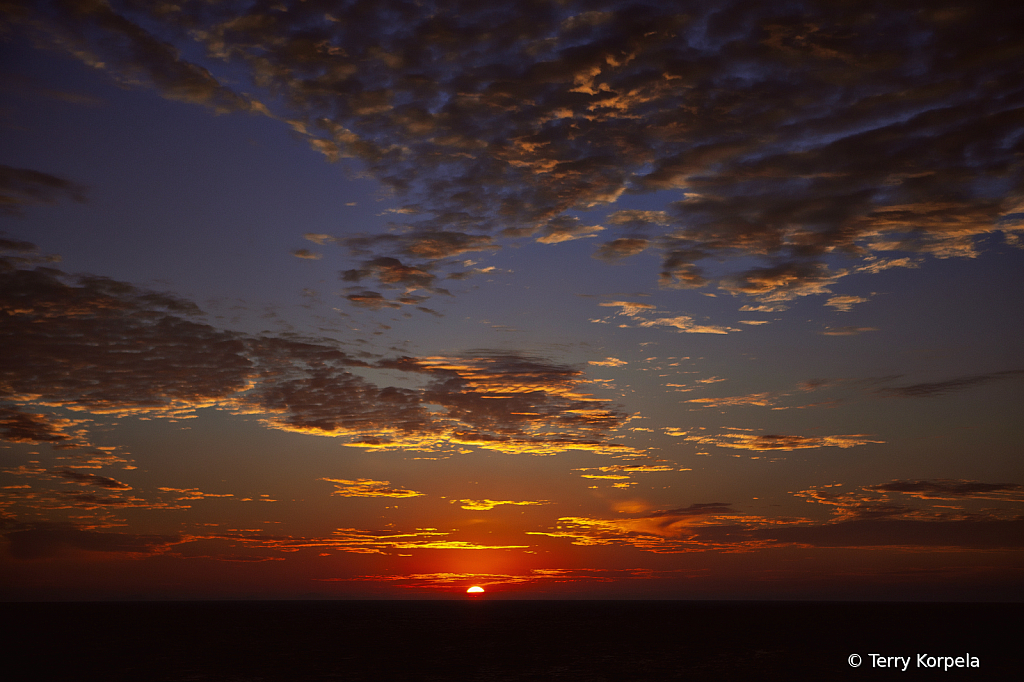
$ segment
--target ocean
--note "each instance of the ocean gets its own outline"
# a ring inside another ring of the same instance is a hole
[[[1020,604],[823,602],[576,601],[466,601],[310,601],[2,603],[4,666],[10,680],[141,682],[414,681],[502,682],[535,681],[610,682],[750,680],[1021,680],[1022,609]]]

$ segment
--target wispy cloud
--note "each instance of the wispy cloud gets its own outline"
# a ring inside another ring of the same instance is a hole
[[[1024,370],[1007,370],[995,372],[956,377],[942,381],[920,383],[898,387],[882,388],[878,389],[878,393],[886,396],[919,398],[924,397],[935,397],[1002,380],[1013,378],[1024,374]]]

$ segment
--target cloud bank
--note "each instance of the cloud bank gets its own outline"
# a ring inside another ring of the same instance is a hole
[[[328,158],[353,157],[405,201],[390,234],[337,238],[351,253],[365,256],[353,279],[407,280],[422,288],[459,254],[496,249],[509,239],[531,238],[544,245],[595,236],[598,259],[617,260],[656,250],[662,263],[652,277],[668,288],[711,286],[773,305],[802,296],[830,293],[830,285],[851,271],[835,258],[862,260],[861,273],[894,267],[917,254],[973,256],[980,237],[1002,231],[1012,242],[1021,228],[1024,170],[1020,163],[1024,56],[1016,28],[1024,19],[1024,8],[993,2],[953,4],[916,0],[885,6],[866,0],[841,3],[813,0],[781,5],[740,0],[650,4],[543,0],[482,5],[448,2],[286,0],[276,3],[183,1],[173,6],[117,0],[110,4],[87,2],[7,3],[8,22],[129,83],[153,87],[165,96],[222,111],[252,111],[283,120]],[[657,194],[656,208],[613,212],[603,226],[579,219],[572,211],[610,205],[626,194]],[[254,95],[240,93],[213,74],[224,61],[247,76]],[[763,263],[712,273],[707,262],[752,256]],[[854,299],[841,297],[832,304],[842,311]],[[183,58],[186,45],[205,65]]]

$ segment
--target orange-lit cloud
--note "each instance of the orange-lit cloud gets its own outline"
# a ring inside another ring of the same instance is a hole
[[[872,440],[864,434],[822,436],[818,437],[789,435],[729,433],[709,436],[689,435],[685,440],[727,448],[760,451],[789,451],[793,450],[826,447],[848,448],[873,443],[883,443],[884,441]]]
[[[319,480],[330,482],[336,486],[332,495],[348,497],[391,497],[404,498],[422,496],[424,493],[406,489],[391,487],[388,481],[378,481],[367,479],[348,480],[342,479],[323,478]]]
[[[460,500],[452,500],[452,503],[459,503],[462,509],[477,511],[485,511],[490,510],[499,505],[506,505],[527,506],[551,504],[547,500],[531,501],[511,501],[507,500],[499,501],[486,499],[482,500],[462,499]]]
[[[765,392],[741,396],[737,396],[717,398],[707,398],[691,399],[684,402],[700,404],[706,407],[744,406],[748,405],[757,406],[770,406],[775,404],[776,394]]]
[[[656,306],[653,305],[623,301],[606,301],[598,304],[603,307],[619,307],[618,316],[624,316],[635,320],[638,327],[669,327],[686,333],[721,334],[738,331],[738,329],[713,325],[699,324],[692,317],[684,315],[679,315],[672,317],[663,317],[651,318],[650,315],[657,314]],[[607,322],[608,320],[597,319],[593,322]]]
[[[320,580],[331,582],[345,581],[394,582],[405,588],[426,590],[449,591],[454,587],[472,584],[487,587],[510,586],[527,586],[542,587],[547,584],[578,583],[582,585],[597,582],[605,583],[623,581],[701,575],[703,570],[687,571],[679,569],[662,570],[642,568],[623,569],[579,568],[537,568],[522,574],[464,573],[448,572],[401,574],[366,575],[350,578],[329,578]]]
[[[588,364],[596,366],[615,367],[619,367],[627,365],[627,362],[613,357],[609,357],[604,360],[594,361],[589,361]]]
[[[866,302],[868,298],[860,296],[846,295],[840,296],[832,296],[826,301],[825,305],[834,308],[839,311],[846,312],[850,311],[855,304]]]

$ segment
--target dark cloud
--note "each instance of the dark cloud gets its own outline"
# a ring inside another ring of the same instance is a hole
[[[1024,486],[1017,484],[996,484],[965,480],[934,479],[932,480],[895,480],[889,483],[872,486],[865,486],[865,490],[883,493],[896,492],[923,499],[953,500],[958,499],[1010,499],[1024,501]]]
[[[683,517],[713,515],[731,515],[736,513],[728,503],[697,503],[684,508],[680,508],[671,510],[658,511],[650,514],[649,518],[668,517],[679,518]]]
[[[921,383],[900,387],[878,389],[879,394],[897,397],[934,397],[1009,378],[1024,374],[1024,370],[1008,370],[991,373],[971,375],[949,379],[944,381]]]
[[[51,268],[9,268],[0,272],[0,344],[5,348],[0,364],[0,398],[19,402],[29,399],[53,406],[103,413],[173,412],[176,405],[189,407],[222,398],[244,388],[252,362],[243,355],[244,343],[239,337],[187,318],[199,311],[193,304],[173,296],[142,290],[122,282],[85,275],[74,280]]]
[[[1024,546],[1024,521],[1019,514],[1020,486],[1004,484],[991,485],[974,481],[901,481],[844,492],[831,486],[802,492],[797,495],[835,508],[833,518],[823,523],[801,518],[771,518],[745,513],[723,503],[703,503],[677,509],[651,512],[638,516],[612,518],[560,517],[557,531],[528,533],[568,538],[578,545],[622,544],[657,553],[676,553],[705,550],[740,551],[794,545],[810,547],[883,547],[912,551],[919,548],[1018,549]],[[996,499],[1018,504],[1001,514],[991,510],[974,513],[940,506],[910,506],[890,503],[885,494],[893,491],[925,499]]]
[[[1021,518],[1019,505],[1024,499],[1024,488],[1016,484],[991,484],[978,481],[942,479],[924,480],[895,480],[888,483],[849,489],[839,486],[826,486],[798,492],[797,496],[830,507],[835,522],[844,522],[864,520],[893,519],[920,522],[955,522],[1002,521]],[[969,503],[974,500],[997,501],[1011,504],[987,505],[985,509]],[[956,500],[958,505],[937,505],[930,500]]]
[[[101,552],[140,556],[158,554],[182,540],[179,536],[163,535],[145,535],[97,531],[80,528],[68,523],[36,523],[17,528],[4,534],[9,543],[8,550],[12,558],[24,560],[51,558],[75,551]]]
[[[586,225],[577,218],[568,216],[561,216],[548,222],[540,231],[540,236],[535,239],[538,243],[551,244],[591,237],[605,229],[599,225]]]
[[[110,6],[82,2],[14,4],[9,12],[23,25],[36,25],[71,52],[131,80],[150,83],[167,95],[224,110],[260,110],[156,36],[200,43],[210,56],[242,67],[282,108],[275,113],[330,158],[346,155],[362,159],[369,173],[407,200],[408,223],[392,234],[339,239],[363,257],[413,258],[428,262],[498,246],[498,239],[533,236],[550,243],[595,233],[568,212],[608,204],[626,193],[672,192],[660,211],[617,212],[609,224],[624,233],[598,248],[605,260],[637,252],[643,240],[663,253],[660,281],[665,286],[703,286],[714,281],[733,293],[776,301],[828,291],[828,284],[846,273],[825,262],[837,254],[875,264],[881,251],[970,256],[979,237],[996,231],[1019,232],[1024,167],[1020,166],[1024,55],[1016,28],[1024,19],[1024,8],[992,1],[962,6],[916,0],[882,6],[870,0],[761,3],[746,1],[639,4],[542,0],[496,4],[375,2],[179,3],[172,12],[164,5],[123,0]],[[750,255],[766,261],[741,272],[707,273],[702,263]]]
[[[1024,547],[1024,520],[930,521],[921,521],[901,519],[862,519],[833,524],[803,527],[795,526],[753,531],[753,537],[781,543],[792,543],[816,547],[952,547],[968,549],[1019,549]]]
[[[120,82],[130,85],[143,84],[156,88],[164,97],[204,105],[218,112],[262,110],[261,105],[236,93],[221,83],[205,69],[182,58],[179,51],[164,39],[152,33],[121,12],[137,3],[130,2],[109,4],[83,0],[44,0],[40,2],[12,1],[3,8],[9,21],[31,31],[35,37],[72,54],[94,67],[106,70]]]
[[[11,215],[21,215],[24,206],[34,204],[52,204],[63,198],[81,202],[86,202],[86,188],[69,180],[42,172],[23,168],[17,168],[0,164],[0,213]],[[5,239],[0,241],[5,250],[25,250],[19,247],[25,243]]]
[[[70,470],[65,468],[55,472],[57,476],[82,485],[90,485],[115,490],[131,490],[132,486],[116,480],[98,475]]]
[[[346,443],[376,448],[439,449],[470,445],[502,451],[549,455],[572,448],[623,455],[635,454],[631,448],[610,442],[609,434],[624,423],[627,415],[586,391],[587,380],[581,370],[539,358],[508,353],[482,352],[471,357],[402,358],[369,362],[325,341],[239,334],[201,323],[200,312],[190,301],[107,279],[88,276],[73,278],[53,268],[5,262],[0,271],[0,391],[0,433],[12,441],[46,443],[66,448],[87,447],[84,422],[50,414],[56,410],[97,415],[184,417],[205,406],[260,416],[272,428],[344,438]],[[415,389],[376,385],[352,370],[374,366],[427,378],[427,386]],[[59,476],[80,483],[126,491],[116,480],[66,470]],[[75,505],[135,504],[132,500],[87,498],[61,499]],[[369,304],[398,306],[372,291],[356,296]],[[384,261],[396,278],[414,276],[392,262]],[[408,295],[398,300],[414,306],[423,298]]]
[[[490,250],[498,248],[491,237],[484,235],[474,235],[463,232],[438,229],[418,229],[402,235],[384,235],[341,238],[334,240],[347,248],[354,255],[361,255],[383,251],[398,255],[437,260],[453,257],[472,252]]]
[[[72,441],[72,436],[66,433],[62,428],[67,424],[45,414],[29,413],[12,406],[0,406],[0,438],[12,442],[63,444]]]
[[[820,332],[821,335],[832,336],[854,336],[866,332],[877,331],[877,328],[871,327],[861,327],[845,325],[846,326],[833,326],[827,327],[824,331]]]
[[[364,290],[360,292],[347,295],[346,298],[350,303],[359,307],[375,310],[379,310],[383,308],[401,308],[400,304],[390,301],[378,292]]]
[[[649,243],[648,239],[634,238],[619,238],[601,245],[595,253],[595,257],[604,260],[615,260],[640,253],[648,247]]]
[[[365,278],[372,278],[384,285],[399,285],[414,289],[419,288],[430,289],[436,276],[417,267],[403,264],[399,259],[387,257],[379,257],[364,262],[361,268],[348,270],[342,273],[342,280],[348,282],[358,282]]]

